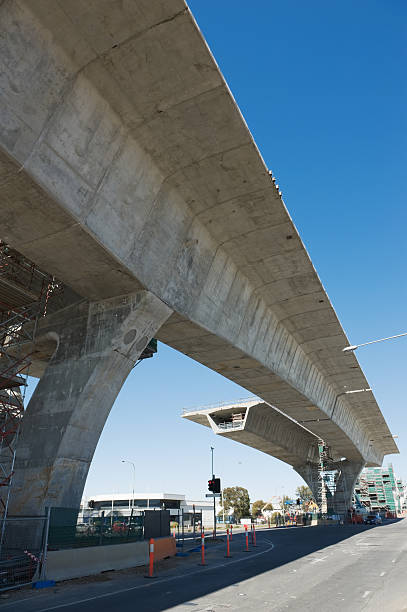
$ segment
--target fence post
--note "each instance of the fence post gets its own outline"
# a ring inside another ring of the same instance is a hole
[[[47,553],[48,543],[49,531],[50,521],[51,507],[47,507],[47,514],[44,529],[44,535],[43,540],[42,553],[40,557],[41,559],[41,567],[39,577],[41,581],[46,580],[46,569]]]

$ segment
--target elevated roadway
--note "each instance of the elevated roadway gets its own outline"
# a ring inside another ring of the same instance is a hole
[[[140,0],[128,4],[114,0],[47,0],[37,2],[10,0],[0,4],[1,38],[0,177],[2,188],[0,237],[71,288],[82,300],[45,322],[47,338],[53,341],[52,358],[30,402],[19,443],[13,512],[31,513],[49,505],[77,507],[97,440],[117,393],[151,335],[227,377],[311,429],[358,470],[363,464],[380,465],[385,455],[398,450],[372,393],[344,395],[344,391],[369,387],[355,356],[340,350],[349,343],[283,201],[279,188],[265,165],[242,116],[184,0]]]

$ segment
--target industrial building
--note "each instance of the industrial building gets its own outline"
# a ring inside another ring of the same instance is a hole
[[[365,468],[361,473],[355,485],[355,503],[365,507],[368,511],[375,512],[381,512],[386,511],[399,514],[406,510],[405,487],[401,479],[396,479],[392,463],[385,467],[375,467]]]
[[[185,525],[192,524],[194,513],[196,522],[202,522],[204,527],[213,527],[213,499],[203,500],[187,500],[185,495],[160,492],[152,493],[131,493],[127,494],[119,493],[112,493],[96,495],[82,500],[78,519],[79,523],[85,522],[90,518],[98,516],[103,512],[105,517],[127,517],[146,510],[169,510],[172,521],[179,522],[182,518]],[[220,508],[219,503],[216,499],[216,513]]]

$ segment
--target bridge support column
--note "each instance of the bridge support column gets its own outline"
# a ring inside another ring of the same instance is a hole
[[[51,315],[45,320],[47,335],[55,338],[57,347],[29,403],[22,425],[16,457],[16,467],[10,499],[10,515],[42,515],[46,507],[79,508],[81,498],[90,463],[104,425],[113,404],[124,382],[139,356],[150,340],[173,311],[148,291],[139,291],[134,294],[92,303],[81,302]]]
[[[299,466],[293,466],[295,470],[303,479],[311,490],[314,498],[316,501],[318,498],[318,465],[314,463],[308,462]]]
[[[360,473],[364,466],[364,462],[350,461],[346,460],[341,462],[340,471],[337,479],[335,492],[332,501],[335,514],[343,515],[346,519],[350,507],[356,481]]]
[[[363,462],[344,460],[338,466],[339,470],[334,494],[332,495],[327,490],[327,502],[329,510],[346,518],[350,506],[355,484],[358,477],[364,466]],[[319,491],[318,474],[318,465],[308,462],[300,466],[293,466],[297,472],[305,481],[312,491],[315,500],[318,500]]]

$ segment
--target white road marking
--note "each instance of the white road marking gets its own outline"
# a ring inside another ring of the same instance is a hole
[[[263,542],[268,542],[271,546],[265,550],[252,554],[241,559],[237,559],[229,562],[206,567],[195,571],[176,576],[172,576],[154,581],[149,583],[126,588],[82,599],[67,603],[65,603],[38,610],[37,612],[47,612],[58,609],[71,607],[80,604],[116,595],[123,593],[150,587],[157,584],[168,582],[188,577],[194,575],[207,572],[221,567],[225,567],[257,557],[267,553],[273,550],[274,546],[271,541],[263,539]],[[1,607],[3,609],[8,605],[6,604]]]
[[[365,591],[365,592],[362,597],[362,598],[366,598],[371,592],[372,591]]]

